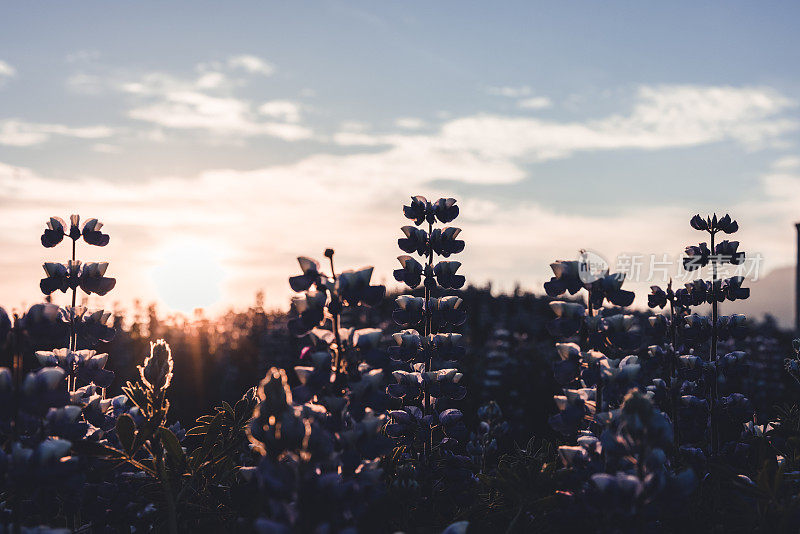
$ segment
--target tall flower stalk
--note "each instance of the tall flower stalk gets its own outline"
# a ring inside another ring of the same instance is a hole
[[[86,337],[99,340],[107,338],[114,333],[105,325],[109,315],[101,310],[97,313],[86,315],[86,310],[77,306],[77,298],[78,288],[88,295],[94,293],[102,296],[111,291],[116,283],[116,279],[104,276],[108,266],[108,262],[80,262],[76,256],[77,241],[82,238],[87,244],[101,247],[108,244],[110,237],[101,231],[103,224],[94,218],[88,220],[80,227],[80,215],[74,214],[70,217],[69,231],[64,220],[58,217],[51,217],[41,237],[41,242],[44,247],[51,248],[62,242],[65,237],[71,239],[71,258],[65,264],[48,262],[43,265],[46,276],[40,283],[40,288],[44,294],[49,295],[60,289],[63,293],[71,290],[71,305],[63,310],[66,321],[69,325],[69,337],[63,358],[56,357],[58,364],[66,369],[68,390],[73,391],[77,390],[78,368],[84,360],[94,355],[78,354],[79,329],[85,330]]]
[[[448,332],[449,328],[461,325],[466,318],[462,300],[456,295],[435,296],[440,293],[463,288],[466,278],[457,272],[461,265],[458,261],[442,260],[434,263],[437,256],[447,258],[464,250],[464,240],[457,239],[462,229],[449,226],[434,228],[435,223],[448,224],[460,214],[455,199],[449,198],[431,202],[421,196],[414,196],[402,213],[415,224],[402,227],[404,236],[398,240],[399,248],[408,254],[416,254],[425,260],[424,265],[409,255],[398,256],[401,268],[394,271],[395,279],[413,289],[423,284],[423,298],[405,294],[396,299],[398,307],[393,314],[395,322],[406,329],[394,335],[396,346],[389,350],[392,358],[405,364],[406,369],[393,372],[396,382],[387,389],[390,395],[402,399],[404,409],[391,412],[393,423],[387,426],[387,434],[397,439],[428,467],[432,465],[434,453],[449,454],[455,466],[468,457],[455,453],[464,447],[458,444],[462,413],[448,404],[464,397],[466,390],[459,383],[462,377],[454,365],[465,354],[460,334]],[[444,437],[439,442],[434,435],[440,431]],[[427,231],[418,227],[427,224]]]
[[[710,265],[712,279],[706,290],[708,295],[706,300],[711,304],[711,335],[708,359],[709,363],[713,363],[714,374],[709,398],[710,414],[711,454],[716,455],[719,450],[718,408],[719,398],[719,356],[718,352],[719,330],[719,303],[725,300],[726,296],[718,276],[718,266],[725,263],[736,265],[744,263],[745,253],[738,250],[739,242],[725,240],[716,244],[717,233],[732,234],[738,230],[738,223],[727,214],[721,218],[714,214],[703,219],[699,214],[691,218],[690,225],[696,230],[706,232],[709,236],[709,243],[702,242],[695,246],[688,246],[685,251],[684,268],[689,271],[695,270]],[[726,288],[734,289],[734,300],[741,291],[742,277],[735,277],[725,281]],[[750,290],[746,290],[748,296]]]

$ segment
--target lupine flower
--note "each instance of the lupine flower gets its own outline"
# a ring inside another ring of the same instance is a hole
[[[651,292],[648,296],[648,307],[653,308],[658,307],[663,309],[666,305],[669,297],[668,293],[666,292],[658,286],[654,285],[655,286],[651,286]],[[671,288],[669,291],[672,292]]]
[[[162,338],[154,342],[150,342],[150,354],[138,368],[141,379],[145,386],[154,391],[162,391],[167,389],[170,385],[173,374],[173,360],[170,347]]]
[[[114,288],[116,283],[116,278],[105,277],[105,273],[108,267],[108,262],[99,262],[97,263],[91,262],[83,264],[79,278],[79,284],[81,289],[88,294],[95,293],[102,296],[106,294]]]
[[[81,237],[81,233],[79,225],[80,221],[80,216],[77,214],[72,214],[70,217],[70,230],[68,235],[71,239],[76,240]]]
[[[77,354],[74,352],[66,348],[62,348],[51,351],[37,351],[35,354],[40,365],[47,367],[52,367],[57,366],[69,372],[74,366],[77,359]]]
[[[560,260],[550,264],[551,269],[553,270],[554,276],[547,282],[543,285],[548,296],[553,297],[557,297],[568,291],[572,295],[576,294],[584,285],[579,274],[579,261],[562,261]]]
[[[457,261],[439,261],[434,267],[434,274],[439,285],[444,289],[460,289],[466,281],[464,276],[456,274],[456,272],[461,265],[461,263]]]
[[[78,240],[82,235],[85,242],[91,245],[99,246],[103,246],[107,245],[110,239],[108,235],[101,232],[103,225],[97,218],[88,219],[80,230],[80,219],[79,215],[72,215],[70,218],[70,229],[68,233],[65,231],[66,225],[63,219],[56,217],[51,217],[41,238],[42,245],[48,248],[51,248],[57,245],[67,236],[74,240]]]
[[[692,271],[705,266],[708,265],[711,252],[708,248],[707,244],[704,242],[696,246],[688,246],[685,250],[686,257],[683,258],[683,266],[685,270]]]
[[[579,377],[581,369],[580,347],[574,343],[556,343],[556,349],[560,357],[560,361],[554,362],[553,365],[555,379],[559,384],[564,386],[568,385],[574,381]]]
[[[558,395],[553,397],[559,412],[548,419],[548,422],[553,429],[566,436],[574,436],[595,411],[595,389],[582,389],[580,390],[565,390],[565,395]]]
[[[742,300],[747,299],[750,294],[750,288],[742,288],[741,286],[744,281],[744,277],[740,276],[735,276],[730,278],[723,280],[721,284],[721,295],[729,301]]]
[[[733,315],[719,317],[718,322],[718,331],[721,338],[726,339],[732,337],[735,339],[742,339],[747,336],[748,332],[747,324],[747,320],[745,316],[741,314],[731,314]]]
[[[416,253],[422,256],[426,255],[428,241],[428,237],[426,232],[413,226],[405,226],[401,228],[406,237],[398,239],[398,245],[400,249],[407,253]]]
[[[624,275],[619,273],[607,274],[592,283],[590,293],[593,306],[597,308],[601,307],[604,299],[608,300],[611,304],[622,307],[626,307],[631,305],[635,296],[633,292],[620,289],[624,279]]]
[[[411,197],[411,202],[409,206],[403,206],[403,212],[406,218],[413,220],[414,224],[418,226],[427,220],[431,224],[434,222],[435,218],[434,208],[428,200],[423,196],[417,196]]]
[[[704,219],[698,214],[691,219],[690,224],[694,229],[703,231],[714,232],[722,231],[727,234],[735,233],[738,229],[738,225],[736,221],[733,221],[729,215],[727,215],[718,220],[716,214],[711,217]]]
[[[466,394],[466,388],[459,383],[464,376],[455,369],[442,369],[442,370],[426,372],[422,373],[422,378],[423,384],[427,383],[432,397],[439,398],[445,398],[453,400],[462,400]]]
[[[78,321],[76,325],[79,338],[83,340],[87,345],[92,346],[101,341],[106,342],[111,341],[114,337],[116,332],[113,326],[109,326],[108,322],[111,317],[111,312],[100,310],[87,314],[82,308],[82,312],[78,317]]]
[[[247,428],[248,437],[253,447],[263,455],[270,455],[276,458],[284,450],[297,450],[307,445],[310,432],[309,424],[300,416],[300,412],[292,404],[292,397],[284,371],[272,367],[259,385],[257,392],[259,402],[253,413],[253,417]]]
[[[579,303],[575,303],[555,301],[549,303],[550,307],[557,317],[546,324],[546,328],[550,334],[556,337],[568,337],[578,332],[586,312],[585,307]]]
[[[434,229],[430,237],[431,248],[438,254],[446,258],[453,254],[461,253],[465,247],[464,241],[456,238],[461,232],[461,228],[449,227],[442,229]]]
[[[749,399],[740,393],[734,393],[730,395],[722,398],[720,402],[723,411],[734,423],[741,424],[753,419],[754,411],[753,406]]]
[[[456,361],[461,359],[465,353],[465,349],[462,343],[463,335],[456,333],[448,333],[444,334],[433,334],[422,340],[423,344],[431,351],[433,357],[445,361]]]
[[[456,204],[456,199],[452,198],[440,198],[435,205],[435,211],[436,217],[441,223],[446,224],[451,222],[456,219],[459,213],[459,208]]]
[[[314,328],[320,325],[324,318],[324,311],[328,296],[325,292],[319,291],[308,292],[303,295],[292,298],[292,306],[299,315],[299,317],[290,319],[288,323],[288,329],[294,335],[299,337],[307,334]]]
[[[393,397],[398,398],[404,398],[408,397],[413,398],[418,397],[421,391],[422,385],[422,375],[418,372],[409,372],[399,370],[392,372],[392,377],[396,380],[397,384],[390,384],[387,388],[387,393]]]
[[[50,248],[54,247],[62,241],[65,235],[65,221],[59,217],[51,217],[48,222],[41,238],[42,245],[45,247]]]
[[[58,367],[49,367],[26,375],[22,382],[21,391],[23,396],[22,403],[22,408],[31,413],[43,416],[49,408],[63,406],[67,403],[69,397],[66,390],[65,383],[66,372]]]
[[[416,260],[410,256],[406,255],[402,255],[397,258],[403,268],[392,271],[395,279],[395,280],[404,283],[412,289],[417,287],[421,282],[423,270],[423,266]]]
[[[50,294],[57,290],[60,290],[65,293],[70,289],[76,289],[80,283],[80,272],[81,262],[69,260],[66,264],[48,262],[44,263],[43,267],[47,276],[40,281],[40,288],[44,294]]]
[[[109,242],[109,235],[101,232],[101,228],[103,227],[103,223],[99,222],[95,217],[86,221],[83,227],[82,234],[85,242],[91,245],[100,246],[106,246]]]
[[[386,432],[388,436],[409,444],[414,443],[418,438],[424,427],[424,417],[421,409],[416,406],[407,406],[400,410],[394,410],[389,412],[392,422],[386,425]]]
[[[466,311],[462,308],[463,300],[456,296],[451,295],[436,299],[430,299],[429,304],[430,309],[438,325],[450,324],[456,326],[464,323],[466,319]]]
[[[57,436],[69,440],[79,440],[84,437],[89,426],[87,423],[78,420],[82,413],[82,408],[79,406],[71,405],[67,406],[49,409],[45,418],[45,422],[50,436]]]
[[[302,275],[293,276],[289,278],[289,282],[292,289],[297,292],[306,291],[313,285],[319,286],[321,283],[321,276],[319,270],[320,266],[318,262],[310,258],[304,257],[298,257],[297,259],[303,273]]]
[[[745,259],[745,253],[737,251],[739,243],[738,241],[731,241],[725,240],[715,245],[715,253],[720,259],[720,261],[738,265],[743,263]]]
[[[343,271],[336,278],[335,290],[348,305],[353,306],[359,306],[362,302],[370,306],[374,306],[382,300],[385,293],[385,287],[381,285],[369,285],[373,271],[373,267],[367,267],[356,271]]]
[[[25,313],[20,321],[23,329],[29,337],[44,342],[51,347],[62,344],[62,337],[65,342],[69,332],[67,325],[61,319],[61,309],[57,305],[49,303],[42,303],[34,305]]]
[[[394,310],[392,315],[395,322],[400,325],[406,327],[414,326],[420,323],[424,316],[424,298],[418,297],[414,297],[407,295],[402,295],[396,298],[398,309]]]
[[[416,358],[422,348],[422,341],[419,333],[415,330],[411,329],[407,329],[397,333],[392,336],[397,346],[389,347],[388,351],[391,358],[398,361],[410,361]]]

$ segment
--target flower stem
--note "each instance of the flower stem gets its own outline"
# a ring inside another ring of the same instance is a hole
[[[77,350],[77,338],[75,321],[77,289],[75,286],[72,290],[70,317],[70,333],[69,350],[73,351]],[[75,388],[74,379],[74,363],[70,363],[70,366],[68,380],[68,391],[72,392]],[[74,266],[76,258],[76,239],[72,239],[72,262],[71,266]]]
[[[432,313],[430,307],[431,292],[427,277],[425,281],[424,298],[425,321],[423,330],[425,338],[432,334]],[[424,396],[424,415],[430,415],[431,411],[431,399],[427,380],[423,380]],[[434,253],[431,241],[432,227],[432,223],[428,223],[427,262],[428,267],[432,267]],[[424,444],[424,453],[426,462],[430,461],[430,456],[433,446],[433,440],[432,431],[429,429],[427,437]],[[430,348],[430,343],[427,343],[424,365],[424,372],[428,373],[432,371],[432,354]],[[430,268],[424,271],[430,272]]]
[[[670,306],[670,320],[671,350],[668,354],[667,378],[666,382],[670,405],[672,422],[673,422],[673,433],[674,443],[677,448],[680,444],[678,425],[678,416],[679,408],[678,403],[680,396],[680,391],[677,392],[677,399],[675,392],[672,391],[673,384],[677,384],[677,362],[678,358],[677,343],[677,327],[675,309],[675,295],[671,292],[672,282],[670,279],[669,287],[671,296],[669,300]]]
[[[339,331],[340,325],[340,320],[338,306],[334,306],[334,312],[332,312],[333,331],[336,345],[336,349],[334,352],[334,357],[333,368],[336,378],[338,379],[340,371],[341,340]],[[336,277],[333,259],[333,252],[328,256],[331,270],[331,275],[334,282],[336,281]]]
[[[719,440],[717,415],[716,415],[718,399],[718,371],[717,367],[718,359],[717,351],[718,337],[717,325],[718,319],[718,310],[717,269],[717,265],[714,258],[715,252],[715,231],[710,232],[710,245],[712,262],[712,334],[709,361],[714,363],[713,381],[711,395],[711,447],[712,455],[715,455],[718,451]]]

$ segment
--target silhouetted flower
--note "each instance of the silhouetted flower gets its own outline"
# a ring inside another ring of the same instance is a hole
[[[410,256],[406,255],[398,256],[399,261],[403,268],[392,271],[396,281],[404,283],[412,289],[417,287],[421,282],[423,270],[423,266],[416,260]]]
[[[459,360],[465,355],[465,349],[462,343],[463,335],[456,333],[446,333],[444,334],[434,334],[429,336],[423,340],[423,344],[429,349],[434,357],[444,361]]]
[[[167,389],[170,385],[173,373],[173,360],[170,347],[162,338],[154,342],[150,342],[150,354],[138,368],[141,380],[150,389],[156,391],[162,391]]]
[[[407,253],[416,253],[423,256],[427,254],[428,236],[426,232],[413,226],[403,226],[401,229],[406,237],[398,239],[398,245],[400,249]]]
[[[109,326],[108,322],[111,317],[111,313],[103,310],[98,310],[91,313],[87,313],[83,310],[77,318],[76,328],[79,338],[88,346],[93,346],[100,341],[107,342],[112,340],[115,334],[115,330],[113,326]]]
[[[80,216],[77,214],[72,214],[70,217],[70,226],[69,237],[74,240],[78,240],[81,236],[81,233],[79,225],[80,221]]]
[[[108,262],[97,262],[99,263],[90,262],[82,265],[79,277],[79,284],[81,289],[88,294],[95,293],[102,296],[106,294],[114,288],[116,283],[116,278],[105,277],[105,273],[108,267]]]
[[[683,258],[683,265],[685,270],[692,271],[705,266],[709,263],[710,252],[706,243],[702,242],[697,246],[688,246],[685,250],[686,257]]]
[[[335,289],[339,296],[350,306],[359,306],[362,302],[370,306],[376,305],[383,299],[385,292],[385,287],[381,285],[369,285],[373,271],[373,267],[367,267],[356,271],[350,270],[341,272],[336,278]]]
[[[434,274],[439,285],[444,289],[460,289],[465,283],[465,276],[456,274],[456,273],[461,264],[459,261],[439,261],[434,267]]]
[[[415,359],[418,355],[422,348],[422,341],[419,334],[416,330],[410,329],[393,334],[393,339],[397,345],[389,347],[388,351],[391,358],[398,361],[410,361]]]
[[[466,318],[466,312],[463,308],[463,300],[456,296],[447,296],[437,299],[430,299],[429,303],[429,307],[434,318],[438,325],[450,324],[456,326],[462,324]]]
[[[553,297],[559,296],[566,292],[572,295],[576,294],[584,285],[579,275],[579,261],[562,261],[560,260],[550,264],[551,269],[553,270],[554,276],[547,282],[543,285],[548,296]]]
[[[292,395],[287,382],[285,372],[272,367],[258,386],[257,393],[259,402],[253,413],[253,417],[247,428],[248,438],[255,448],[263,455],[276,459],[285,451],[292,451],[302,448],[307,439],[310,429],[303,420],[300,408],[292,406]]]
[[[424,316],[425,311],[424,307],[425,303],[424,298],[418,297],[414,297],[407,295],[402,295],[396,298],[398,309],[394,310],[392,316],[395,322],[400,325],[406,327],[414,326],[420,323]]]
[[[694,229],[714,233],[721,231],[727,234],[735,233],[738,229],[738,225],[737,222],[732,220],[730,216],[727,214],[719,220],[715,214],[711,217],[704,219],[698,214],[691,218],[690,224]]]
[[[464,241],[457,238],[461,231],[461,228],[449,227],[442,229],[434,229],[430,237],[431,248],[438,254],[446,258],[453,254],[461,253],[465,247]]]
[[[399,440],[404,443],[413,444],[422,431],[424,417],[420,408],[416,406],[409,406],[399,410],[395,410],[388,412],[392,422],[386,425],[386,432],[388,436]]]
[[[733,241],[723,240],[715,246],[715,253],[720,261],[738,265],[743,263],[745,259],[745,253],[737,251],[739,243],[738,241]]]
[[[749,399],[740,393],[734,393],[721,399],[721,406],[725,414],[735,423],[742,424],[752,419],[754,412],[753,406]]]
[[[635,296],[633,292],[621,289],[621,286],[624,280],[624,274],[618,273],[613,274],[607,274],[592,282],[590,292],[591,300],[594,307],[599,308],[602,306],[604,299],[617,306],[626,307],[631,305]]]
[[[43,267],[47,276],[40,281],[40,288],[44,294],[50,294],[57,290],[64,292],[68,290],[77,288],[80,283],[80,272],[81,262],[70,260],[65,264],[50,262],[43,263]]]
[[[392,372],[392,376],[397,383],[387,385],[387,393],[393,397],[398,398],[407,398],[405,397],[415,398],[419,396],[422,388],[422,375],[418,372],[410,372],[399,370]]]
[[[304,257],[298,257],[297,259],[303,273],[302,275],[293,276],[289,278],[289,282],[292,289],[297,292],[306,291],[313,285],[319,286],[321,282],[321,276],[319,270],[320,266],[318,262],[310,258]]]
[[[456,199],[452,198],[440,198],[436,203],[434,210],[437,217],[441,223],[446,224],[456,219],[459,213],[459,208],[456,204]]]
[[[327,302],[327,293],[320,291],[308,292],[301,296],[292,298],[292,306],[299,316],[289,320],[288,325],[289,331],[294,335],[298,337],[306,335],[315,327],[320,325],[324,318],[325,303]]]
[[[668,299],[668,293],[659,287],[654,285],[655,286],[651,286],[651,292],[648,296],[648,307],[653,308],[657,307],[662,309],[666,306]]]
[[[101,228],[103,227],[103,223],[99,222],[95,217],[86,221],[83,226],[82,234],[85,242],[91,245],[100,246],[106,246],[109,242],[109,235],[101,232]]]
[[[51,217],[48,222],[41,239],[42,245],[48,248],[54,247],[62,241],[65,235],[65,221],[59,217]]]
[[[741,300],[747,299],[750,294],[750,288],[742,288],[741,286],[744,281],[744,277],[740,276],[735,276],[730,278],[723,280],[721,284],[721,295],[730,301]]]

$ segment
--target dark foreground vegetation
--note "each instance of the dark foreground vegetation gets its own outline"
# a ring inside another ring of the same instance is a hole
[[[408,221],[397,242],[402,252],[394,278],[408,287],[408,294],[387,295],[384,286],[371,284],[372,268],[344,271],[334,264],[334,250],[324,250],[324,262],[299,257],[300,272],[288,280],[296,294],[290,314],[268,313],[260,305],[213,320],[160,320],[154,309],[139,310],[128,320],[75,305],[81,293],[105,295],[116,285],[105,263],[81,263],[76,256],[85,246],[104,246],[110,240],[97,220],[51,218],[41,239],[43,246],[72,248],[65,264],[47,263],[40,289],[46,296],[60,290],[72,296],[72,307],[38,304],[21,316],[9,317],[0,307],[0,439],[0,532],[252,532],[256,533],[487,532],[797,532],[800,527],[800,363],[800,343],[768,321],[759,324],[736,314],[736,302],[750,295],[741,277],[718,279],[717,266],[744,260],[736,242],[718,239],[739,229],[731,217],[693,218],[690,223],[706,240],[686,249],[685,269],[709,272],[710,280],[652,290],[648,313],[629,311],[634,295],[623,288],[623,278],[603,271],[587,278],[579,261],[556,261],[544,298],[521,292],[493,297],[489,288],[469,287],[456,257],[466,246],[453,222],[459,214],[455,200],[414,198],[402,211]],[[711,316],[694,313],[711,305]]]

